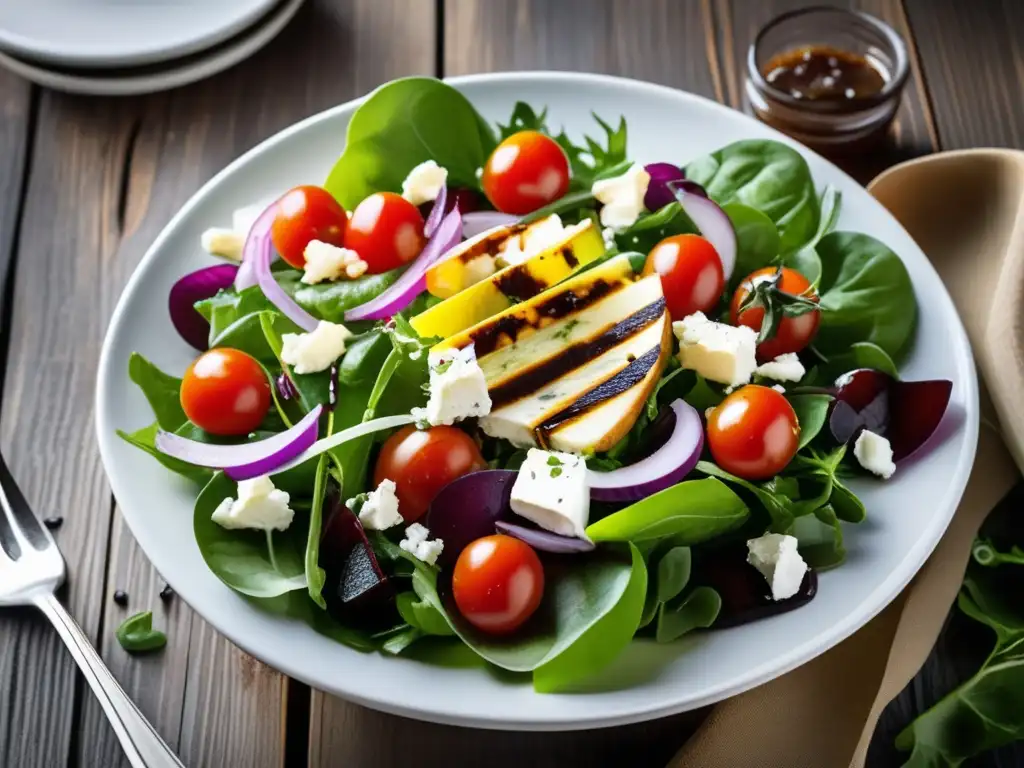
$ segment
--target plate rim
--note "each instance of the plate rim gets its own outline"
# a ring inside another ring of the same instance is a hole
[[[966,430],[966,447],[949,485],[956,500],[949,504],[948,512],[929,529],[931,535],[919,537],[901,562],[845,619],[764,663],[734,676],[729,683],[707,689],[700,697],[642,706],[610,707],[602,714],[532,720],[527,712],[517,719],[495,718],[484,712],[470,717],[457,713],[421,707],[349,690],[311,678],[287,659],[269,661],[247,637],[240,637],[230,626],[226,629],[190,604],[210,625],[236,645],[284,674],[363,706],[424,721],[468,727],[520,731],[566,731],[617,726],[657,719],[722,701],[777,678],[822,655],[858,630],[889,606],[920,569],[943,537],[964,493],[976,453],[979,424],[979,385],[969,338],[950,295],[926,255],[924,268],[932,271],[941,288],[941,298],[951,318],[951,329],[966,352],[957,362],[957,377],[962,380],[964,396],[962,429]],[[104,428],[112,423],[104,403],[102,384],[108,377],[124,373],[112,371],[111,330],[122,318],[127,302],[172,231],[230,175],[262,153],[309,127],[356,107],[368,98],[367,94],[298,121],[264,140],[227,165],[196,191],[163,228],[135,268],[119,298],[105,333],[97,374],[95,422],[102,461],[116,498],[119,483],[107,469],[113,432]],[[551,70],[486,73],[444,78],[452,86],[533,81],[562,81],[623,86],[686,101],[699,101],[703,107],[728,115],[728,119],[754,120],[750,116],[708,98],[665,85],[605,74]],[[765,125],[776,139],[825,164],[852,184],[864,187],[826,158]],[[912,240],[901,223],[864,189],[892,223]],[[156,567],[156,561],[139,540],[146,556]],[[125,519],[136,536],[127,513]]]

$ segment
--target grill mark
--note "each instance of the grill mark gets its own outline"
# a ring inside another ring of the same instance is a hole
[[[619,322],[595,338],[569,345],[553,357],[490,390],[492,409],[497,409],[531,394],[575,369],[580,367],[624,342],[661,318],[665,310],[665,298],[659,298]]]
[[[579,260],[575,255],[573,247],[566,245],[561,250],[561,255],[566,264],[573,269],[579,265]]]
[[[502,271],[496,278],[495,282],[498,289],[511,300],[516,302],[523,301],[537,295],[547,289],[548,285],[536,279],[529,271],[523,263]]]
[[[488,255],[494,257],[499,254],[498,246],[513,237],[519,236],[530,226],[525,224],[515,224],[499,230],[475,243],[456,257],[465,264],[483,255]]]
[[[554,320],[584,309],[629,284],[628,280],[624,279],[613,282],[600,279],[578,289],[564,291],[544,301],[535,308],[538,318],[532,321],[519,314],[511,314],[489,323],[484,327],[470,334],[470,341],[475,344],[477,357],[482,358],[498,349],[502,336],[507,336],[510,343],[515,343],[521,330],[525,327],[540,327],[540,319],[545,318]]]
[[[583,416],[589,411],[608,400],[626,391],[641,382],[657,363],[662,349],[659,344],[642,355],[613,377],[586,393],[569,406],[546,420],[534,430],[539,442],[542,446],[548,446],[551,433],[570,422]]]

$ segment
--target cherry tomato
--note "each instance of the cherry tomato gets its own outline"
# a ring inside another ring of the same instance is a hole
[[[424,230],[424,219],[417,207],[396,193],[388,192],[379,192],[366,197],[354,210],[349,222],[344,246],[357,252],[368,265],[368,272],[372,274],[382,273],[401,266],[417,258],[425,243]]]
[[[256,429],[268,412],[271,402],[270,384],[264,370],[255,359],[238,350],[229,348],[215,348],[204,353],[195,360],[185,373],[180,390],[181,405],[188,419],[207,432],[218,435],[245,435]]]
[[[450,482],[464,475],[487,468],[487,464],[471,437],[455,427],[439,426],[420,431],[410,425],[392,435],[384,444],[377,459],[374,476],[375,485],[386,479],[394,480],[399,501],[399,511],[407,522],[413,522],[423,515],[438,492]]]
[[[667,308],[673,320],[680,320],[696,311],[707,312],[716,305],[723,290],[725,281],[721,259],[712,244],[701,236],[690,234],[669,236],[660,242],[650,251],[644,266],[643,275],[656,274],[660,275]]]
[[[345,210],[328,191],[318,186],[306,185],[296,187],[285,194],[278,202],[278,211],[271,227],[271,238],[275,248],[284,260],[293,267],[302,269],[305,263],[304,251],[310,240],[317,240],[341,247],[344,241],[348,220]]]
[[[799,352],[809,345],[817,332],[820,320],[820,311],[813,310],[804,314],[792,317],[783,317],[775,335],[758,345],[757,354],[759,360],[764,361],[772,360],[782,354]],[[779,268],[765,267],[752,273],[739,285],[730,303],[730,317],[733,325],[743,325],[760,332],[765,313],[764,307],[754,306],[741,312],[740,308],[756,285],[773,277]],[[816,303],[819,299],[807,279],[794,269],[783,267],[777,287],[782,292],[793,295],[803,295]]]
[[[800,430],[796,414],[784,396],[772,388],[755,385],[747,385],[727,396],[708,416],[707,437],[710,450],[717,464],[728,472],[750,480],[768,479],[781,471],[792,459],[798,449]]]
[[[521,131],[510,136],[500,143],[488,159],[483,170],[482,181],[484,191],[491,202],[498,210],[509,214],[522,215],[530,213],[563,196],[568,189],[570,176],[568,159],[559,145],[550,137],[535,131]]]
[[[455,602],[462,616],[477,629],[490,634],[507,634],[517,629],[535,612],[541,601],[544,589],[544,571],[537,553],[523,541],[509,536],[497,534],[475,540],[461,552],[452,574],[452,588]]]

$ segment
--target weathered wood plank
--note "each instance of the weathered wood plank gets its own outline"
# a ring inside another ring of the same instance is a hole
[[[898,112],[886,144],[868,154],[842,158],[837,161],[859,180],[865,183],[889,165],[936,150],[936,136],[930,107],[927,101],[913,44],[903,11],[901,0],[826,0],[821,4],[866,11],[888,22],[907,40],[911,55],[911,71]],[[753,4],[742,0],[713,0],[728,103],[735,108],[751,112],[744,93],[744,83],[746,79],[748,50],[758,31],[770,20],[779,14],[805,7],[807,3],[800,0],[767,0]]]
[[[23,199],[28,141],[32,128],[32,88],[27,82],[8,72],[0,71],[0,323],[10,309],[4,305],[6,297],[6,282],[9,276],[15,242],[15,234]],[[0,338],[5,346],[4,329],[0,327]]]

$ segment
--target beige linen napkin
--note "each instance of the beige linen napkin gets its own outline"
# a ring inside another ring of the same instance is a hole
[[[903,593],[871,622],[832,650],[781,678],[719,704],[696,733],[673,758],[668,768],[861,768],[880,713],[918,672],[935,642],[959,589],[977,529],[994,506],[1018,481],[1024,462],[1024,409],[1014,407],[1024,382],[1024,152],[1005,150],[972,150],[934,155],[894,167],[873,181],[868,189],[897,217],[933,262],[957,306],[971,340],[982,383],[982,418],[977,455],[965,494],[951,524],[934,553]]]

